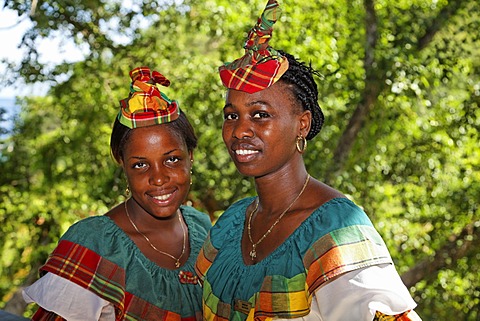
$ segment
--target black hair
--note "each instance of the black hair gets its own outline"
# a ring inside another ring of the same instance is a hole
[[[185,114],[180,110],[180,115],[176,120],[166,123],[158,125],[167,126],[173,131],[181,137],[184,138],[188,151],[192,151],[196,148],[197,144],[197,138],[195,134],[194,130],[192,126],[188,120]],[[123,149],[133,129],[131,129],[120,123],[118,116],[115,120],[112,130],[111,136],[110,145],[111,152],[115,160],[120,163],[123,157]],[[154,126],[159,126],[157,125],[151,125]]]
[[[309,132],[306,137],[307,141],[313,139],[320,131],[324,122],[324,115],[318,103],[318,92],[317,85],[312,75],[322,76],[319,72],[312,68],[311,65],[307,65],[297,59],[292,55],[278,49],[279,53],[286,57],[289,63],[289,67],[285,73],[281,76],[280,81],[293,85],[293,94],[298,99],[305,110],[309,110],[312,115],[311,127]]]

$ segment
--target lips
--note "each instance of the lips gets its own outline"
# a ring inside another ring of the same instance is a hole
[[[149,196],[153,199],[155,203],[162,205],[166,205],[168,203],[172,200],[175,193],[175,192],[166,193],[164,192],[162,193],[155,193],[155,195],[150,194]]]
[[[254,148],[250,145],[244,144],[238,144],[240,145],[233,146],[231,150],[232,152],[232,157],[236,162],[240,163],[244,163],[249,162],[255,159],[260,152],[259,150]]]
[[[242,155],[242,156],[246,155],[250,155],[260,153],[256,150],[242,149],[237,149],[239,150],[234,150],[234,153],[237,155]]]
[[[159,196],[153,196],[154,199],[161,201],[165,201],[170,198],[171,195],[173,195],[173,193],[168,193],[170,194],[166,194]]]

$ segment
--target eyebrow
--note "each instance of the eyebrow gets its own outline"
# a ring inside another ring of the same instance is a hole
[[[142,160],[147,159],[146,157],[138,156],[132,156],[127,159],[131,159]],[[162,154],[163,155],[169,155],[178,150],[181,150],[177,148],[176,148],[174,149],[173,149]]]
[[[175,148],[163,154],[164,155],[168,155],[178,150],[181,150],[177,148]]]
[[[260,100],[255,100],[257,101],[252,101],[247,103],[246,106],[249,107],[257,105],[265,105],[269,106],[270,104],[269,105],[266,101]],[[235,106],[231,103],[226,103],[223,109]]]

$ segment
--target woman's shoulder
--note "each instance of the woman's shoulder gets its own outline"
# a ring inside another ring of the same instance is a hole
[[[248,206],[255,200],[255,197],[251,196],[250,197],[246,197],[237,201],[233,203],[225,210],[224,214],[231,215],[240,214],[238,213],[243,214]]]
[[[124,243],[128,242],[128,238],[124,232],[118,227],[112,219],[104,215],[97,216],[92,216],[81,220],[71,225],[59,240],[66,240],[83,246],[97,252],[97,253],[108,247],[117,247],[120,243]]]
[[[180,208],[183,215],[191,219],[197,223],[203,226],[204,225],[206,226],[211,225],[211,221],[209,216],[208,214],[197,209],[191,206],[186,205],[182,205]]]
[[[371,226],[372,223],[363,208],[352,200],[346,197],[339,197],[333,199],[326,203],[325,210],[330,216],[338,218],[345,226],[352,225],[367,225]]]
[[[306,204],[304,206],[309,209],[313,216],[319,218],[323,223],[328,224],[338,225],[342,227],[350,225],[363,224],[371,225],[370,221],[363,209],[341,192],[320,181],[314,179],[314,188],[312,189],[307,197]]]
[[[329,237],[328,235],[342,235],[347,231],[358,229],[373,229],[373,225],[364,211],[352,201],[345,197],[335,197],[323,203],[312,211],[310,215],[306,218],[293,234],[290,239],[296,241],[297,245],[305,250],[309,248],[314,244]]]
[[[238,201],[237,201],[228,207],[219,217],[215,222],[210,232],[210,237],[212,241],[224,239],[226,237],[230,237],[235,238],[235,235],[237,235],[239,230],[242,230],[245,220],[245,213],[247,208],[253,201],[255,197],[247,197]]]
[[[91,216],[80,220],[72,224],[68,229],[64,235],[65,236],[73,234],[81,233],[81,234],[85,233],[89,234],[96,233],[102,230],[114,228],[115,224],[110,218],[104,215],[97,215],[95,216]]]
[[[189,227],[190,232],[196,232],[199,234],[198,237],[204,239],[208,233],[212,225],[209,214],[200,211],[195,208],[190,206],[182,205],[180,208],[183,216],[186,222]]]
[[[247,207],[254,201],[255,197],[246,197],[231,204],[220,216],[215,223],[215,226],[220,226],[232,224],[243,224]]]

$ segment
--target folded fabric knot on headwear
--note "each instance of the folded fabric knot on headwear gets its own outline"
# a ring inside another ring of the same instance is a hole
[[[244,45],[245,55],[230,63],[226,63],[219,68],[220,77],[225,87],[242,91],[249,93],[253,93],[269,87],[279,80],[288,68],[288,60],[273,48],[268,45],[271,38],[274,24],[280,15],[281,11],[279,5],[276,0],[269,0],[262,14],[259,18],[256,24],[249,33]]]
[[[180,111],[178,104],[175,100],[170,100],[165,94],[160,91],[160,86],[168,87],[171,83],[167,78],[157,71],[151,72],[148,67],[138,67],[130,71],[130,76],[132,80],[129,97],[120,101],[121,109],[118,115],[119,121],[124,125],[130,128],[135,128],[148,126],[170,122],[178,118]]]

